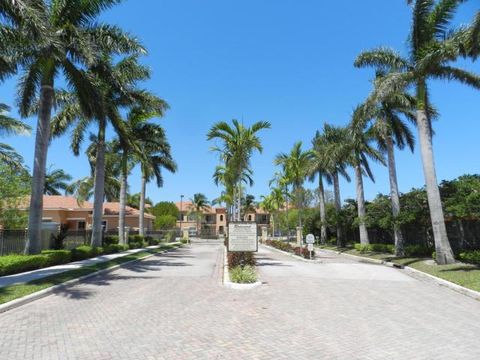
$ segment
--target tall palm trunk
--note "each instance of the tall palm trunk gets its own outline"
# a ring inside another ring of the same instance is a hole
[[[359,225],[360,243],[367,246],[370,242],[365,220],[366,213],[365,206],[364,190],[363,177],[361,166],[357,163],[355,167],[356,186],[357,198],[357,207],[358,211]]]
[[[426,184],[428,200],[432,223],[436,252],[436,260],[438,264],[451,264],[455,262],[452,250],[448,239],[439,189],[437,179],[435,167],[431,133],[429,120],[426,111],[419,108],[417,111],[417,121],[423,166]]]
[[[35,147],[32,184],[32,188],[29,212],[28,239],[26,243],[24,252],[27,254],[39,254],[41,250],[42,238],[43,193],[44,195],[45,178],[47,155],[50,136],[50,121],[54,95],[53,84],[44,84],[41,88]]]
[[[125,229],[125,215],[126,203],[127,181],[127,153],[124,149],[122,156],[122,169],[120,183],[119,215],[119,229],[118,227],[119,243],[122,244],[126,244]]]
[[[388,164],[389,178],[390,182],[391,194],[392,211],[394,222],[394,231],[395,251],[395,255],[399,257],[405,256],[404,245],[404,239],[402,231],[400,226],[397,222],[398,217],[400,213],[400,199],[398,187],[398,182],[397,177],[395,156],[394,151],[394,146],[391,134],[389,134],[386,140],[387,150]]]
[[[99,122],[99,127],[97,148],[94,181],[94,200],[93,219],[92,230],[91,245],[94,247],[99,247],[102,245],[103,231],[102,223],[103,213],[104,191],[105,181],[105,134],[106,126],[105,119],[101,119]]]
[[[336,230],[337,234],[337,247],[344,247],[343,231],[342,226],[340,219],[341,205],[341,199],[339,181],[338,172],[334,172],[332,178],[333,176],[334,189],[335,207],[337,218]]]
[[[286,217],[287,238],[287,242],[289,239],[290,231],[289,224],[289,220],[288,215],[289,217],[289,201],[288,196],[289,198],[288,190],[288,186],[285,186],[285,191],[286,209],[285,215]]]
[[[140,206],[139,212],[140,210],[139,225],[139,233],[141,236],[145,236],[144,216],[145,214],[145,207],[146,191],[147,177],[145,173],[142,168],[141,188],[140,197],[140,203],[139,208]]]
[[[325,244],[327,238],[326,225],[326,221],[325,200],[325,194],[323,181],[323,177],[321,172],[320,171],[318,175],[319,177],[319,207],[320,215],[321,227],[321,231],[320,240],[321,244]]]

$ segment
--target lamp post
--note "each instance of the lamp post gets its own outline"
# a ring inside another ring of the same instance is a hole
[[[182,226],[183,220],[183,201],[184,195],[180,195],[181,199],[180,204],[180,228],[181,236],[183,236],[183,230]]]

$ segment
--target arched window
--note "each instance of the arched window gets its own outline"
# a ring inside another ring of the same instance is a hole
[[[220,221],[223,221],[224,219],[223,215],[220,215]]]
[[[248,221],[252,221],[252,217],[250,214],[248,217]]]

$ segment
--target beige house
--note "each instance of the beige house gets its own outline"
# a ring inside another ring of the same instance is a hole
[[[49,222],[68,225],[69,230],[80,230],[91,229],[92,224],[93,204],[87,201],[79,203],[76,198],[65,196],[43,196],[43,222]],[[106,230],[118,230],[120,204],[117,201],[112,203],[104,203],[103,208],[103,215],[102,220]],[[125,224],[132,230],[138,230],[140,214],[139,210],[126,206]],[[145,213],[144,220],[146,230],[152,230],[155,216]]]
[[[208,207],[202,212],[200,221],[199,222],[201,233],[214,236],[222,235],[226,232],[227,222],[227,213],[226,208],[218,207],[220,208],[212,207]],[[188,230],[191,232],[197,232],[197,219],[196,215],[193,211],[193,207],[191,201],[188,201],[175,203],[180,213],[180,218],[177,220],[176,227],[182,230]]]

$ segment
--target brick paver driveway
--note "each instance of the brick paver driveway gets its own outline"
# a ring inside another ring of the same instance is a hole
[[[93,279],[64,291],[0,315],[0,359],[269,359],[480,359],[480,303],[444,288],[414,279],[397,270],[381,266],[360,263],[335,257],[325,258],[321,264],[306,263],[262,248],[259,255],[260,275],[265,284],[255,290],[239,291],[225,289],[220,284],[222,249],[219,243],[203,243],[154,257],[123,269]]]

